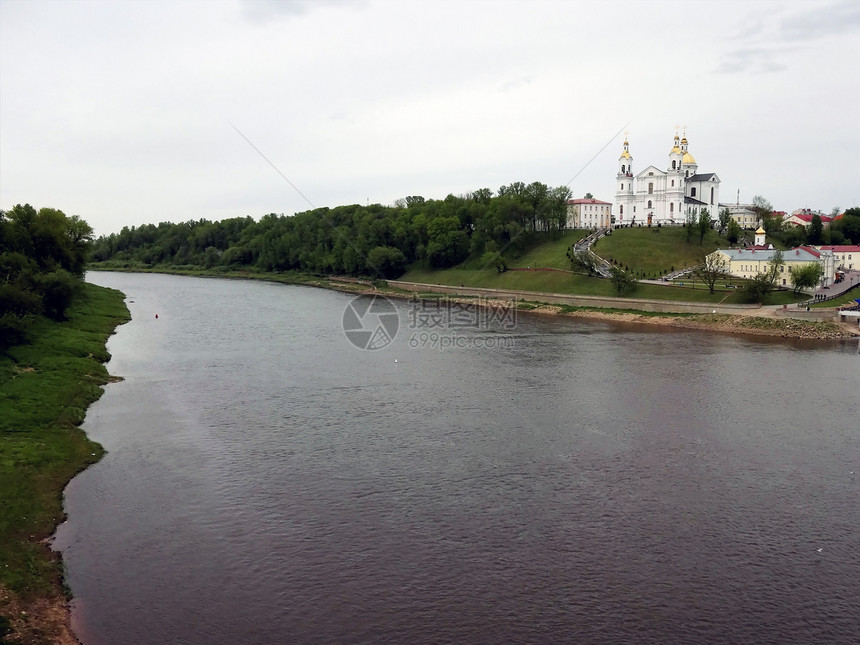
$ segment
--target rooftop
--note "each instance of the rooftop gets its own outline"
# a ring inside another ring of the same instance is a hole
[[[730,260],[761,261],[769,262],[778,251],[775,249],[767,249],[752,248],[748,249],[720,249],[719,252],[729,256]],[[821,254],[811,247],[800,247],[781,252],[783,259],[786,263],[797,262],[808,262],[818,260]]]
[[[817,245],[816,248],[823,251],[831,251],[834,253],[860,253],[860,245]]]
[[[802,221],[811,223],[811,222],[815,214],[803,213],[793,213],[790,217],[796,218],[802,220]],[[830,222],[832,218],[826,215],[819,215],[822,223],[826,223]]]
[[[687,178],[687,181],[709,181],[716,178],[716,173],[697,173]]]
[[[581,204],[596,204],[611,205],[611,203],[591,198],[586,199],[585,197],[580,199],[573,199],[566,202],[568,204],[572,204],[576,205]]]

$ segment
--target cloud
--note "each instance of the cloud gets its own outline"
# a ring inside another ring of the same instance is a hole
[[[502,93],[508,93],[517,89],[528,86],[534,82],[536,78],[534,74],[510,80],[499,86],[498,91]]]
[[[732,74],[739,73],[750,74],[773,73],[784,71],[788,66],[781,61],[788,52],[787,48],[746,47],[736,49],[727,53],[724,59],[714,72],[721,74]]]
[[[348,6],[353,8],[367,4],[361,0],[242,0],[242,13],[251,22],[263,23],[287,17],[301,16],[315,9],[326,7],[343,7]]]
[[[822,40],[856,32],[860,26],[860,5],[853,0],[849,0],[835,4],[811,7],[789,15],[777,13],[769,14],[764,18],[743,17],[745,22],[730,39],[741,44],[726,52],[723,59],[714,71],[719,74],[761,74],[782,72],[788,69],[787,61],[791,54]]]
[[[860,5],[854,0],[850,0],[828,6],[821,6],[792,16],[780,22],[779,37],[791,42],[806,42],[844,34],[856,34],[860,26]]]

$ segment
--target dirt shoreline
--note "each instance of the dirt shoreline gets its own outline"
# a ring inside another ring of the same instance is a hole
[[[620,310],[616,312],[585,308],[571,310],[561,305],[521,301],[519,311],[532,314],[638,324],[667,328],[696,330],[738,335],[761,336],[803,340],[841,340],[860,337],[860,331],[851,323],[820,321],[808,321],[790,318],[778,318],[772,315],[723,314],[689,314],[683,315],[638,313]],[[329,288],[349,293],[362,293],[366,295],[381,295],[408,300],[418,297],[413,293],[391,292],[377,289],[357,291],[334,284]],[[479,306],[510,307],[511,302],[506,300],[480,299]],[[477,299],[442,295],[454,302],[475,304]]]
[[[23,644],[50,643],[54,645],[81,645],[71,627],[71,606],[64,596],[39,597],[29,601],[24,601],[6,589],[0,587],[0,604],[6,613],[11,616],[10,622],[11,632],[7,637],[16,639],[8,642]],[[1,637],[0,642],[5,642]]]

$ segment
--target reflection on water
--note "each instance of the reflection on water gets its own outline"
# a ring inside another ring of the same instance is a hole
[[[90,280],[124,290],[134,317],[111,339],[111,372],[123,376],[90,411],[84,428],[109,451],[104,460],[75,479],[66,491],[69,520],[58,533],[75,599],[75,625],[85,645],[116,643],[428,642],[847,642],[857,633],[860,598],[857,485],[857,343],[799,344],[520,315],[513,349],[410,350],[403,330],[385,350],[363,353],[349,344],[339,327],[349,296],[301,287],[152,275],[92,274]]]

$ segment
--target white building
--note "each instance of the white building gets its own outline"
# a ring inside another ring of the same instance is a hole
[[[688,149],[688,142],[685,136],[680,140],[676,133],[665,172],[652,164],[633,177],[633,158],[629,151],[628,140],[624,140],[624,149],[619,161],[616,188],[615,207],[616,225],[683,225],[689,215],[698,219],[701,210],[707,208],[712,220],[718,219],[720,181],[716,173],[699,173],[697,163]]]
[[[719,209],[716,214],[725,209],[729,210],[731,219],[735,221],[741,229],[752,229],[759,225],[759,217],[758,213],[754,211],[750,205],[736,204],[719,204]]]
[[[567,208],[567,224],[568,228],[577,229],[590,229],[607,228],[611,226],[611,203],[591,198],[569,200],[566,202]]]

